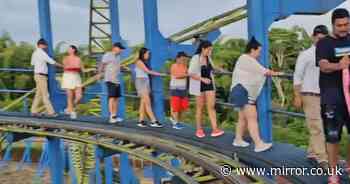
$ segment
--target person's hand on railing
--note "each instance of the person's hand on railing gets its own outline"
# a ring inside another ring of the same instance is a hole
[[[63,65],[57,62],[56,61],[55,66],[62,68],[63,68]]]
[[[285,74],[283,72],[279,72],[268,69],[266,73],[264,74],[267,76],[280,76]]]
[[[211,83],[211,79],[207,78],[200,78],[200,81],[206,84],[210,84]]]

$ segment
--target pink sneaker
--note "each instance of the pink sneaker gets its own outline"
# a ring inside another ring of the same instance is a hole
[[[213,130],[213,132],[211,134],[212,137],[218,137],[224,134],[224,131],[219,129],[215,129],[217,130]]]
[[[196,132],[196,136],[199,138],[204,138],[206,136],[203,130],[204,129],[198,129]]]

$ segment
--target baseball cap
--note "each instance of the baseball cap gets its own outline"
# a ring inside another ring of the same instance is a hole
[[[178,52],[176,58],[185,57],[189,57],[185,52],[181,51],[182,52]]]
[[[115,42],[117,43],[113,43],[113,47],[119,47],[121,49],[125,49],[125,47],[119,42]]]
[[[329,33],[327,26],[323,25],[319,25],[315,27],[313,31],[313,35],[321,34],[328,35]]]

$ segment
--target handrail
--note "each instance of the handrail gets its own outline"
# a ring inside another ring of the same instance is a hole
[[[0,68],[0,72],[24,72],[28,73],[26,72],[30,73],[28,72],[33,72],[34,70],[30,68]]]

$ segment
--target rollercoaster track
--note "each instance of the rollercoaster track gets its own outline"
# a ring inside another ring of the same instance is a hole
[[[258,177],[250,176],[245,177],[234,175],[224,177],[220,171],[222,165],[228,165],[235,168],[244,166],[225,155],[210,150],[206,150],[201,147],[196,147],[183,142],[177,142],[177,139],[167,137],[163,134],[137,129],[133,129],[125,127],[106,125],[88,122],[82,122],[51,119],[41,119],[28,117],[10,116],[0,115],[0,131],[29,134],[37,136],[56,137],[69,140],[76,141],[88,144],[94,144],[109,149],[120,152],[124,152],[136,157],[147,160],[168,170],[180,178],[185,182],[193,184],[210,179],[230,184],[261,183],[272,183],[270,180]],[[175,156],[165,154],[170,153],[179,156],[193,163],[188,163],[200,171],[194,174],[197,178],[193,177],[193,171],[189,172],[192,175],[186,174],[186,169],[176,169],[161,160],[167,161]],[[151,153],[155,151],[152,147],[167,153],[162,153],[156,158],[152,157]],[[115,143],[115,139],[127,141],[119,145]],[[152,148],[147,148],[148,145]],[[207,170],[210,174],[206,173]]]

